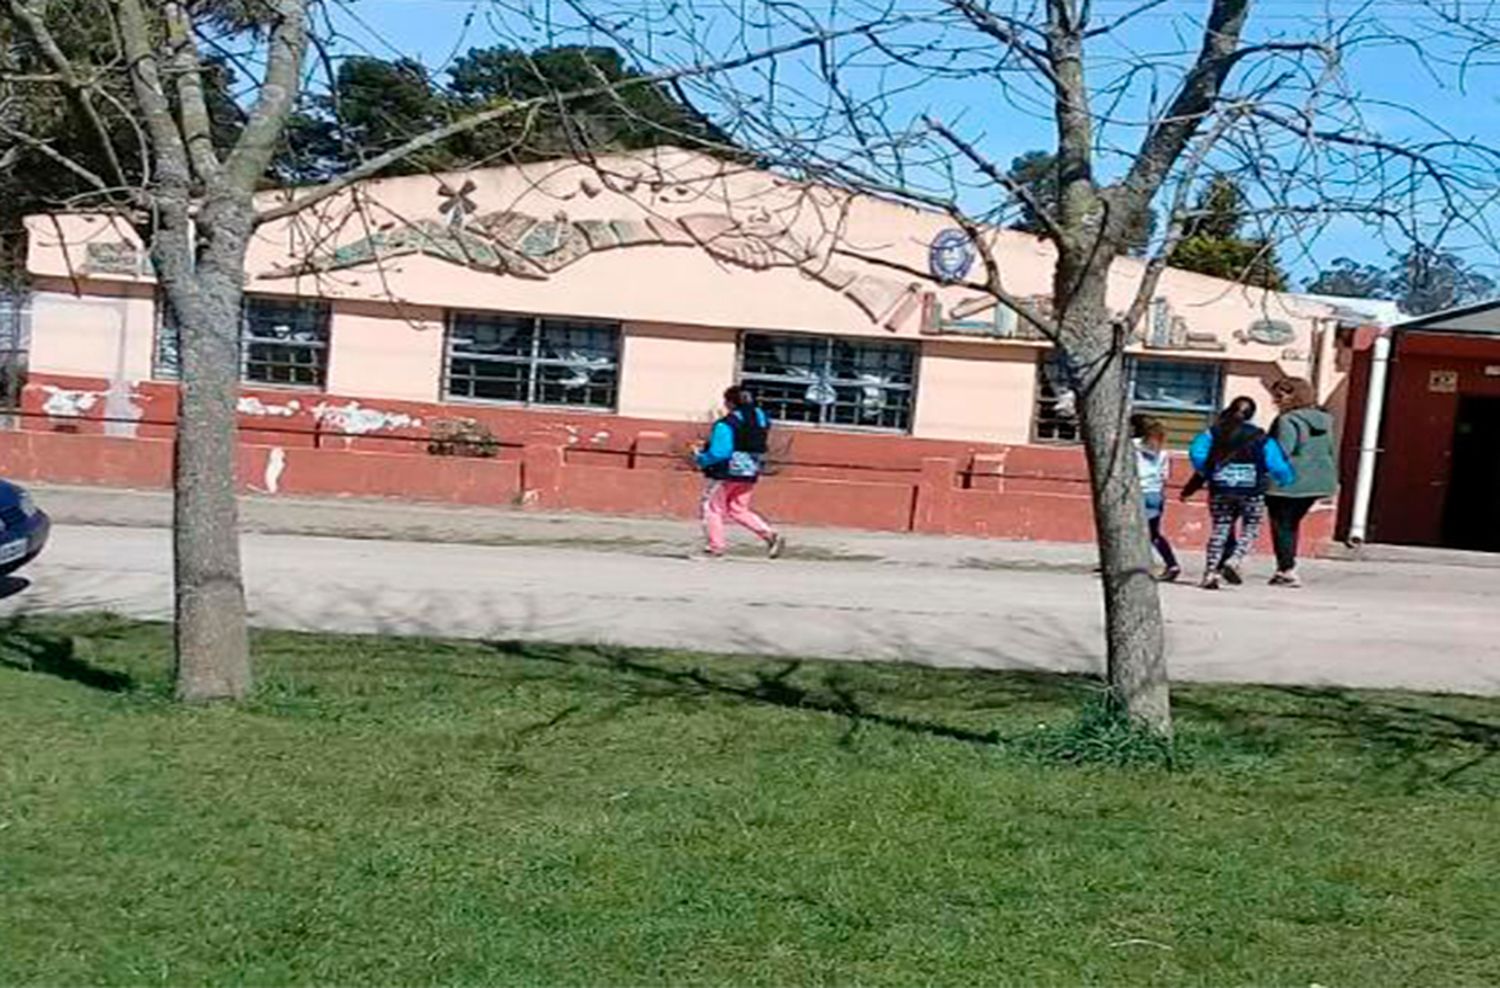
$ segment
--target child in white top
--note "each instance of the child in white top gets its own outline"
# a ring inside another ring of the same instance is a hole
[[[1173,582],[1180,576],[1181,570],[1171,545],[1161,529],[1165,511],[1165,490],[1170,477],[1171,464],[1170,453],[1165,449],[1166,430],[1159,421],[1142,415],[1136,415],[1131,417],[1131,430],[1136,453],[1138,474],[1151,543],[1162,559],[1165,569],[1159,578],[1164,582]]]

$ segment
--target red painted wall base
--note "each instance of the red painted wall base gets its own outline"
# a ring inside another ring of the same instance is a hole
[[[242,491],[281,496],[387,498],[545,510],[693,518],[698,511],[702,482],[683,451],[705,426],[605,416],[383,402],[365,403],[323,395],[256,392],[243,401],[239,470]],[[1076,448],[986,445],[787,429],[791,440],[775,451],[775,472],[763,480],[756,503],[769,516],[788,524],[1060,542],[1093,541],[1094,533],[1085,462]],[[29,384],[21,430],[0,433],[0,472],[16,480],[151,489],[170,487],[175,406],[173,388],[141,384],[131,396],[139,416],[105,421],[102,400],[78,400],[78,395],[103,395],[105,382],[53,379]],[[482,419],[502,443],[494,458],[439,456],[427,451],[432,421],[459,414]],[[1187,552],[1203,543],[1208,525],[1202,499],[1168,509],[1168,533]],[[1313,511],[1304,530],[1309,554],[1319,552],[1333,537],[1332,506]]]

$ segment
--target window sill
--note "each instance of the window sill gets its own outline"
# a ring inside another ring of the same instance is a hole
[[[250,380],[241,378],[239,387],[265,391],[286,392],[301,394],[328,394],[326,383],[306,385],[298,384],[263,382]]]
[[[466,407],[487,407],[534,411],[556,411],[580,414],[597,414],[618,415],[617,406],[578,405],[542,403],[496,399],[470,398],[447,395],[439,397],[439,404]]]

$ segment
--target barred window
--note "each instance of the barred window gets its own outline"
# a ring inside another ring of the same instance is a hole
[[[1222,367],[1211,362],[1156,360],[1127,357],[1128,384],[1132,411],[1146,413],[1158,419],[1166,427],[1169,445],[1183,446],[1210,422],[1220,404],[1222,384]],[[1036,440],[1048,442],[1075,442],[1080,439],[1075,394],[1062,361],[1055,351],[1048,351],[1039,358],[1034,433]]]
[[[156,322],[152,369],[153,379],[175,381],[180,377],[180,349],[178,328],[170,307],[164,293],[158,293],[156,305]]]
[[[747,334],[742,344],[741,379],[753,388],[758,401],[772,418],[781,421],[902,432],[910,431],[914,402],[917,346],[911,344],[871,342],[835,337]]]
[[[1066,366],[1053,352],[1046,352],[1038,362],[1037,385],[1037,398],[1034,435],[1037,440],[1047,442],[1077,442],[1080,438],[1075,391],[1068,381]]]
[[[23,292],[0,291],[0,407],[6,410],[19,409],[26,370],[31,331],[31,297]]]
[[[1131,366],[1131,398],[1133,410],[1151,415],[1164,425],[1169,446],[1185,446],[1210,423],[1221,404],[1222,368],[1218,364],[1206,362],[1135,359]]]
[[[475,312],[450,312],[445,375],[445,394],[450,398],[530,404],[614,409],[617,400],[620,332],[618,324],[534,316]]]
[[[259,298],[246,298],[242,315],[241,352],[242,377],[246,382],[322,388],[326,382],[331,309],[328,303],[314,300],[290,300]]]

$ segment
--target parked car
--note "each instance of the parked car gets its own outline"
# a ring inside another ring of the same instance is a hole
[[[0,575],[12,573],[33,560],[45,548],[50,532],[50,518],[38,508],[25,488],[0,479]]]

